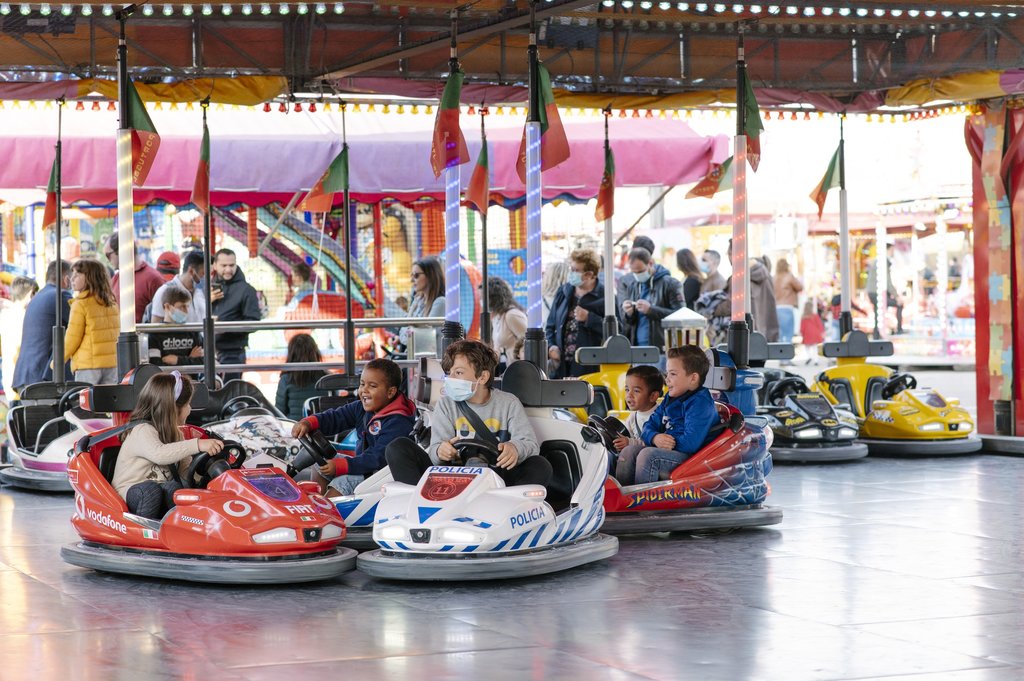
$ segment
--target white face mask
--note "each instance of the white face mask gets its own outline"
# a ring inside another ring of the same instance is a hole
[[[445,377],[444,382],[444,394],[457,402],[464,402],[471,398],[475,393],[478,382],[455,378]]]
[[[645,271],[634,274],[636,281],[640,283],[645,283],[649,280],[651,275],[649,271]]]

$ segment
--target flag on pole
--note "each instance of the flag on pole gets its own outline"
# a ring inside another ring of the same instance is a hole
[[[712,163],[709,171],[706,176],[695,185],[686,195],[686,199],[701,197],[709,198],[720,191],[732,188],[732,167],[733,157],[731,156],[720,164]]]
[[[818,206],[818,218],[821,219],[827,195],[829,189],[840,186],[840,179],[839,166],[841,150],[841,146],[837,148],[830,161],[826,171],[822,179],[811,193],[810,197]]]
[[[759,135],[764,129],[757,102],[749,78],[748,76],[744,80],[745,94],[745,119],[744,132],[747,137],[747,159],[752,169],[755,173],[758,169],[761,153]]]
[[[539,112],[541,127],[541,170],[545,171],[558,165],[570,157],[570,148],[558,111],[552,90],[550,74],[542,64],[538,64]],[[519,178],[525,183],[526,179],[526,133],[524,129],[516,167]]]
[[[602,222],[611,218],[614,212],[614,193],[615,171],[614,155],[610,146],[606,144],[605,151],[605,162],[604,171],[597,199],[597,205],[595,211],[595,218],[597,222]]]
[[[204,120],[199,162],[190,201],[204,213],[209,211],[210,204],[209,200],[210,194],[210,143],[208,127]]]
[[[153,165],[160,143],[160,137],[133,83],[129,80],[128,86],[127,117],[127,127],[132,131],[132,177],[134,185],[143,186]]]
[[[471,203],[481,214],[486,214],[489,203],[489,164],[487,144],[484,138],[479,156],[467,189],[465,196],[467,203]]]
[[[333,198],[335,193],[343,191],[348,184],[348,145],[344,144],[342,150],[331,163],[300,204],[302,210],[313,212],[329,212],[333,205]]]
[[[46,191],[46,199],[42,225],[44,229],[48,228],[56,223],[57,207],[57,195],[56,195],[58,179],[57,173],[58,171],[56,158],[55,157],[52,167]]]
[[[447,167],[464,164],[469,161],[469,152],[459,124],[460,108],[460,96],[464,73],[459,69],[450,74],[445,86],[435,120],[431,157],[431,164],[435,177],[439,177]]]

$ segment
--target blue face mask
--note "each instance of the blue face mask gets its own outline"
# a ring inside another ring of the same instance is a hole
[[[699,264],[699,268],[702,273],[707,273],[710,271],[710,267],[708,263],[702,260]]]
[[[639,283],[645,283],[649,280],[651,275],[649,271],[643,271],[645,272],[636,273],[634,274],[635,280]]]
[[[187,313],[175,308],[170,310],[169,318],[173,323],[178,324],[184,324],[187,320]]]
[[[582,274],[579,272],[571,271],[568,276],[567,282],[571,285],[575,287],[579,287],[582,283]]]
[[[444,382],[444,394],[457,402],[463,402],[471,398],[476,391],[477,383],[469,380],[445,377]]]

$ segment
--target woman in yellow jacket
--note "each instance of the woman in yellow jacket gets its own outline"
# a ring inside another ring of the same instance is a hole
[[[119,311],[111,288],[109,276],[105,268],[96,260],[82,259],[72,265],[71,284],[77,295],[71,304],[68,328],[65,337],[65,362],[70,358],[75,380],[95,384],[112,384],[117,382],[116,344],[119,333]]]

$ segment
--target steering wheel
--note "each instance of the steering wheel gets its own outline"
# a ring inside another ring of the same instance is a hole
[[[87,386],[79,386],[69,390],[62,395],[57,405],[57,411],[59,414],[63,414],[79,404],[79,397],[82,392],[87,389]]]
[[[917,388],[917,383],[916,379],[913,375],[906,373],[899,373],[892,376],[883,386],[881,392],[881,398],[887,400],[904,390]]]
[[[453,445],[458,453],[461,460],[464,462],[470,458],[481,458],[485,460],[488,466],[496,466],[498,458],[500,454],[495,444],[485,440],[474,438],[456,441]]]
[[[222,418],[227,418],[246,408],[257,407],[265,407],[258,399],[250,395],[240,395],[231,399],[222,406],[220,416]]]
[[[326,465],[328,460],[333,458],[337,455],[337,451],[322,433],[318,430],[314,430],[298,439],[303,448],[310,456],[318,466],[322,466]]]
[[[782,406],[786,396],[790,394],[799,394],[807,391],[807,387],[803,378],[793,376],[789,376],[774,382],[767,393],[766,402],[771,405]]]
[[[217,454],[202,452],[194,457],[182,481],[183,488],[204,488],[214,479],[228,470],[239,469],[247,458],[247,454],[241,444],[235,441],[225,440],[223,449]],[[198,473],[201,477],[199,482],[195,483],[195,477]],[[232,453],[235,457],[232,462]]]
[[[595,415],[588,417],[588,425],[598,432],[602,439],[603,443],[608,450],[615,451],[614,441],[617,437],[622,436],[629,437],[629,433],[627,427],[619,419],[610,416],[606,417],[602,417]]]

